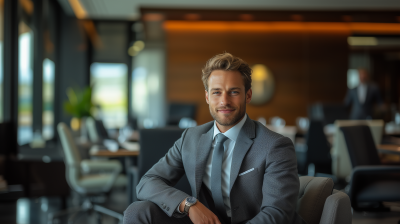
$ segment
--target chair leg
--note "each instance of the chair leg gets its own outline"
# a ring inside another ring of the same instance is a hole
[[[119,220],[123,220],[123,215],[121,214],[106,208],[98,205],[94,205],[93,208],[96,211],[110,216],[115,218]]]
[[[59,218],[58,217],[70,214],[79,213],[81,211],[82,211],[86,210],[80,207],[74,207],[76,208],[71,208],[61,211],[54,213],[52,213],[48,214],[48,218],[47,220],[48,224],[53,224],[55,218]]]
[[[68,224],[72,224],[77,220],[76,216],[77,218],[78,214],[79,216],[81,211],[77,211],[79,212],[74,213],[70,216],[69,216],[67,224],[68,222]]]

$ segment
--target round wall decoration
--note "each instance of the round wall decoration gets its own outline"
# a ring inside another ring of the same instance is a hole
[[[251,104],[255,105],[259,105],[267,103],[272,97],[274,92],[275,85],[275,81],[273,76],[271,72],[265,65],[261,64],[256,64],[252,66],[253,73],[252,74],[252,93],[253,93],[252,97]]]

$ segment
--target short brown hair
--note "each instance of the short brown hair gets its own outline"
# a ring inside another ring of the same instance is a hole
[[[246,93],[251,87],[252,78],[251,78],[252,70],[246,62],[240,58],[236,57],[229,53],[224,53],[216,55],[208,60],[205,66],[202,70],[202,80],[206,91],[208,91],[208,79],[211,74],[214,70],[237,71],[241,73],[243,79]]]

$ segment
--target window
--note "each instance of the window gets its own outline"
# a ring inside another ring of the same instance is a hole
[[[53,126],[54,122],[54,86],[55,70],[55,66],[54,62],[47,58],[43,62],[43,113],[42,117],[43,125],[43,130],[42,132],[43,138],[47,140],[52,138],[54,135],[54,130]]]
[[[33,33],[29,26],[22,20],[19,24],[19,68],[18,91],[18,142],[20,145],[25,144],[30,142],[32,138],[32,108],[33,74]]]
[[[127,124],[127,68],[126,64],[120,63],[93,63],[90,68],[91,74],[91,84],[93,88],[92,97],[92,102],[95,106],[94,115],[97,119],[102,119],[107,129],[120,128]]]

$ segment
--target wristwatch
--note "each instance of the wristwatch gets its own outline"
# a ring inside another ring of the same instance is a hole
[[[187,214],[189,210],[189,208],[197,203],[197,199],[194,197],[190,197],[186,198],[184,210],[184,213]]]

